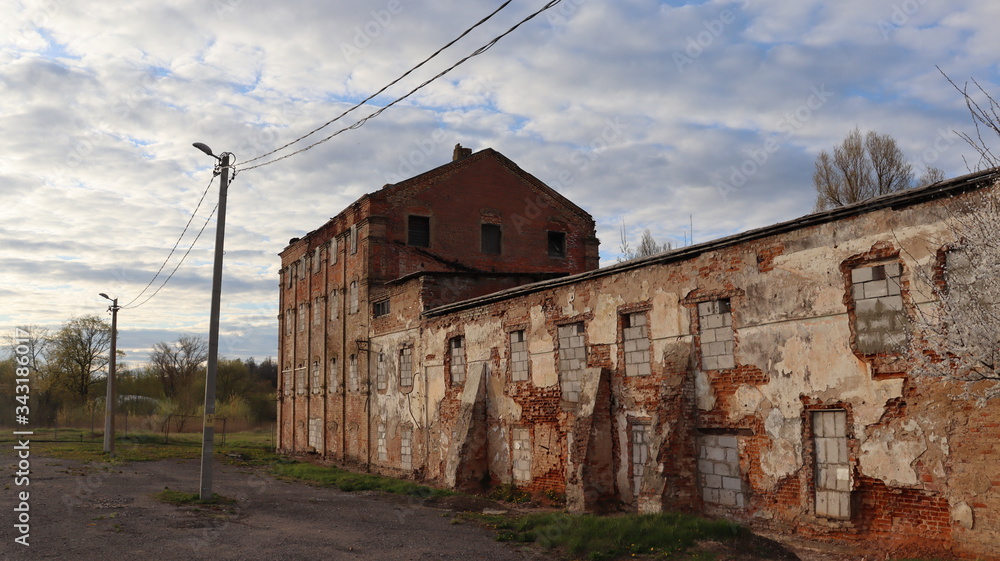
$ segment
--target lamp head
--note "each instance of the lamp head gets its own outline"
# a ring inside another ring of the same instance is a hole
[[[201,151],[206,154],[219,160],[220,158],[213,153],[210,147],[203,143],[197,142],[192,145]]]
[[[103,297],[103,298],[111,300],[111,299],[107,294],[103,293],[99,293],[99,296]]]

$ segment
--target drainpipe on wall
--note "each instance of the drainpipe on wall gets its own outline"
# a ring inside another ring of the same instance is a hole
[[[348,314],[347,291],[348,286],[347,277],[347,260],[348,250],[345,243],[344,251],[341,259],[343,272],[340,292],[340,296],[342,300],[340,308],[340,314],[342,321],[341,331],[342,335],[341,355],[345,355],[347,351],[347,318]],[[347,406],[347,395],[348,389],[347,382],[348,356],[341,356],[339,361],[341,370],[342,421],[341,425],[342,439],[342,463],[346,463],[347,436],[346,432]],[[340,245],[338,242],[338,254],[340,249]]]

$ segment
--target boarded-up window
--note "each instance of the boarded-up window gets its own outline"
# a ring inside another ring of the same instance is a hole
[[[531,452],[530,429],[525,427],[512,428],[513,459],[513,476],[514,480],[522,482],[527,482],[531,481]]]
[[[405,427],[401,431],[400,440],[401,469],[408,470],[412,469],[412,443],[413,429],[410,427]]]
[[[698,310],[700,331],[699,335],[703,370],[712,370],[731,369],[735,367],[734,350],[733,342],[734,338],[730,300],[725,298],[720,300],[698,303]]]
[[[452,384],[460,384],[464,383],[466,372],[466,358],[464,344],[464,338],[460,336],[450,339],[450,371]]]
[[[312,364],[311,383],[310,385],[311,393],[319,393],[322,389],[322,373],[320,360],[317,357]]]
[[[295,369],[296,387],[296,394],[305,394],[307,387],[307,366],[301,366]]]
[[[502,236],[501,226],[497,224],[481,224],[481,252],[485,254],[501,254],[501,234]]]
[[[310,446],[317,450],[322,450],[323,435],[322,434],[322,420],[319,418],[309,418],[308,435],[309,446]]]
[[[627,376],[645,376],[651,374],[650,357],[650,342],[648,334],[647,313],[626,313],[623,318],[623,335],[625,370]]]
[[[812,415],[815,456],[815,507],[817,516],[839,519],[851,519],[850,502],[851,480],[847,433],[847,413],[841,409],[831,411],[815,411]]]
[[[559,359],[559,370],[562,399],[571,402],[578,402],[581,389],[582,374],[587,362],[583,323],[575,323],[558,327]]]
[[[356,355],[351,354],[349,360],[349,372],[348,374],[349,390],[355,392],[359,391],[358,367]]]
[[[399,384],[402,389],[412,388],[413,384],[412,357],[412,348],[408,347],[405,347],[399,350]]]
[[[631,426],[631,462],[633,482],[633,496],[637,498],[641,491],[641,485],[646,463],[649,457],[648,424],[636,423]]]
[[[379,352],[377,356],[376,375],[376,385],[378,391],[387,391],[387,386],[388,375],[387,372],[387,362],[384,353]]]
[[[527,343],[524,330],[518,330],[510,333],[510,353],[511,375],[513,381],[527,381],[529,374],[529,360],[527,347]]]
[[[902,351],[901,347],[908,341],[909,322],[903,304],[901,289],[901,277],[902,269],[899,263],[888,264],[856,268],[851,271],[852,293],[855,304],[856,348],[860,353],[871,354]]]
[[[379,424],[377,430],[377,453],[379,462],[384,462],[388,460],[387,453],[386,430],[385,424]]]
[[[737,436],[732,435],[706,435],[698,438],[699,453],[698,462],[699,481],[704,502],[726,507],[741,508],[745,507],[745,499],[740,471]]]
[[[408,231],[407,244],[416,247],[430,247],[430,218],[423,216],[411,216],[408,217]]]

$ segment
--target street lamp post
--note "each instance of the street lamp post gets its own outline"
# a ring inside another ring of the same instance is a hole
[[[200,478],[200,498],[205,501],[212,498],[212,457],[214,445],[214,435],[216,384],[218,360],[218,346],[221,302],[221,290],[227,192],[229,183],[232,154],[227,152],[217,157],[208,146],[202,143],[196,143],[192,145],[219,162],[217,169],[221,174],[214,261],[209,340],[204,408],[203,436]]]
[[[115,409],[116,395],[115,388],[117,341],[117,313],[120,308],[117,303],[117,298],[112,299],[105,293],[98,294],[112,302],[109,310],[112,314],[110,359],[106,387],[106,404],[104,438],[104,453],[114,454]]]

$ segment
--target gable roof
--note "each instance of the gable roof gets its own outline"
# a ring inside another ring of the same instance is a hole
[[[397,183],[384,185],[381,190],[366,195],[361,197],[390,195],[403,192],[411,189],[415,190],[444,178],[466,167],[472,166],[485,159],[494,159],[516,176],[537,190],[552,198],[575,213],[585,216],[592,219],[590,214],[551,187],[523,169],[501,153],[491,148],[485,148],[468,156],[448,163]]]

